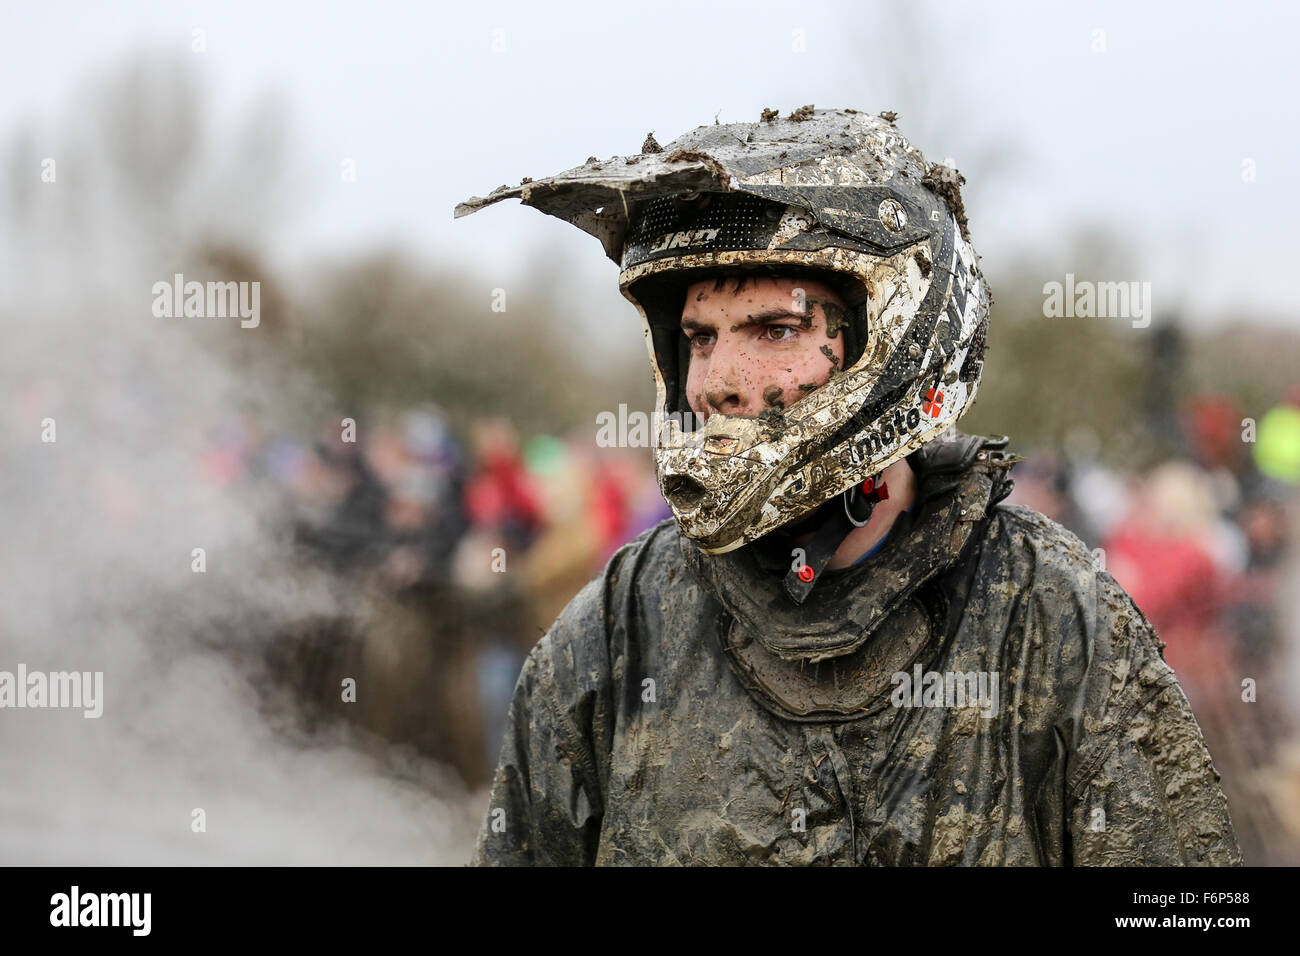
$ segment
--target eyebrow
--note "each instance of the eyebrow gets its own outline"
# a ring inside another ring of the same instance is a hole
[[[780,319],[800,319],[806,314],[790,310],[773,308],[764,310],[750,315],[740,322],[731,327],[733,331],[750,326],[769,322]],[[681,321],[681,329],[691,331],[712,330],[717,327],[711,322],[705,322],[689,317],[683,317]]]

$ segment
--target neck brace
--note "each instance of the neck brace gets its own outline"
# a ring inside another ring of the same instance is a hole
[[[917,476],[917,501],[912,512],[900,513],[879,553],[868,563],[825,573],[803,605],[794,604],[781,586],[791,558],[779,532],[738,550],[721,555],[705,555],[686,538],[680,540],[687,565],[725,610],[719,637],[734,672],[766,708],[787,719],[807,721],[842,720],[865,716],[887,702],[890,675],[908,668],[929,643],[936,628],[942,628],[947,608],[938,588],[925,587],[960,563],[990,508],[1012,490],[1006,473],[1017,459],[1000,452],[1007,440],[955,434],[953,440],[930,443],[907,459]]]
[[[974,530],[989,508],[1011,491],[1005,474],[1013,460],[997,452],[1007,441],[957,434],[953,441],[932,442],[907,459],[917,474],[918,498],[914,516],[905,511],[899,514],[883,547],[871,562],[825,573],[803,606],[794,604],[780,586],[791,557],[778,532],[727,554],[705,555],[685,537],[680,545],[688,566],[745,632],[777,659],[813,663],[852,654],[868,640],[885,619],[914,596],[923,585],[958,562]]]

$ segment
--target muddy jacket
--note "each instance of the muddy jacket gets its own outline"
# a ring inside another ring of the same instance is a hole
[[[842,630],[869,637],[858,650],[813,664],[789,659],[788,649],[763,638],[766,592],[749,604],[724,590],[715,570],[668,520],[631,542],[578,594],[530,654],[517,683],[489,806],[474,856],[475,864],[1239,865],[1241,861],[1219,780],[1187,701],[1147,620],[1075,536],[1034,510],[998,503],[1009,487],[1001,444],[961,435],[963,443],[931,443],[908,459],[918,477],[917,507],[899,517],[879,553],[853,568],[827,572],[817,588],[869,596],[844,610]],[[779,595],[780,569],[773,571],[772,602]]]

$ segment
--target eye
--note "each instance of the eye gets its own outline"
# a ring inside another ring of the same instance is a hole
[[[702,332],[694,335],[689,335],[688,340],[692,349],[702,349],[707,348],[714,344],[715,333],[706,333]]]
[[[782,325],[770,325],[765,327],[763,335],[767,337],[772,341],[783,341],[790,340],[798,336],[799,330],[792,326]]]

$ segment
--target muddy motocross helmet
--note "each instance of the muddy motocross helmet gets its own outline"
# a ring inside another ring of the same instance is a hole
[[[621,266],[620,290],[640,311],[657,387],[655,460],[659,485],[685,535],[705,554],[729,553],[779,528],[826,528],[832,515],[840,522],[820,548],[822,565],[851,525],[864,524],[877,497],[880,471],[944,433],[972,403],[982,372],[990,299],[969,240],[956,170],[928,163],[894,127],[893,114],[804,108],[783,119],[766,110],[760,122],[704,125],[661,148],[649,137],[640,155],[599,161],[465,201],[456,208],[457,218],[512,196],[599,237],[608,256]],[[686,287],[697,280],[747,271],[788,276],[807,273],[832,284],[846,301],[844,367],[791,406],[754,418],[714,413],[697,429],[684,392],[690,352],[680,322]]]

